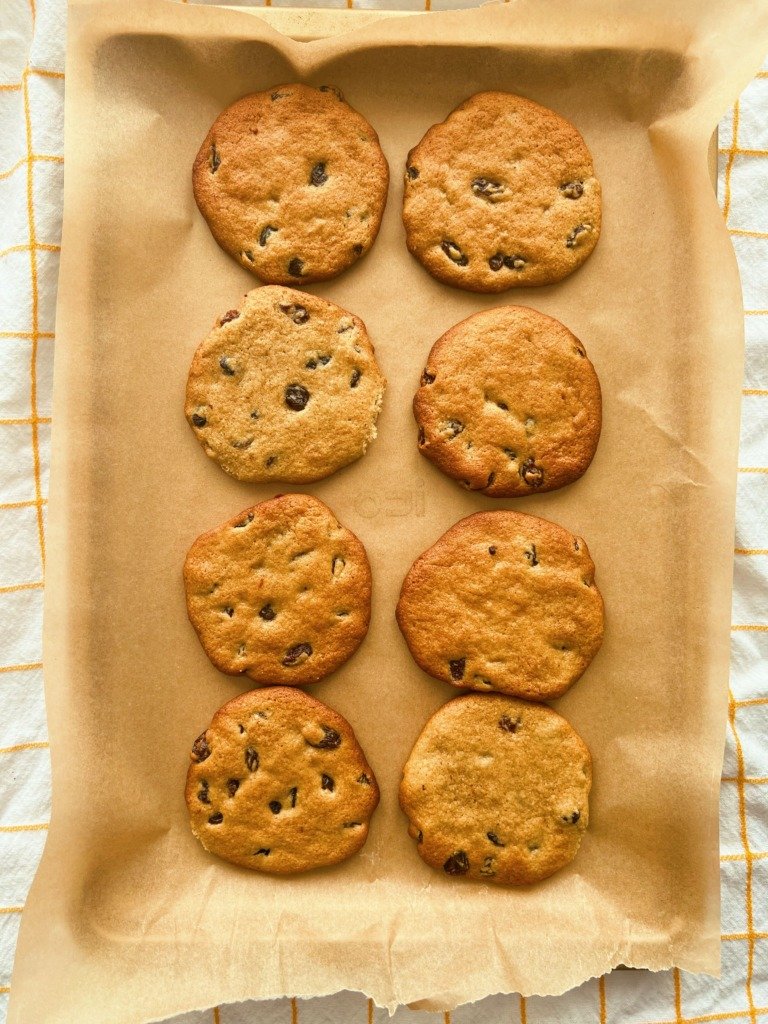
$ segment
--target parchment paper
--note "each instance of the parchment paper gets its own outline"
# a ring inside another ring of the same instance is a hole
[[[361,990],[390,1008],[401,1002],[446,1008],[499,991],[556,994],[618,964],[717,972],[719,963],[718,788],[726,715],[733,517],[742,349],[740,293],[735,261],[707,174],[707,147],[714,124],[768,50],[768,7],[757,0],[651,0],[619,7],[611,0],[520,0],[499,8],[389,20],[334,39],[292,43],[246,13],[150,1],[93,4],[79,0],[71,9],[67,77],[65,220],[58,319],[45,650],[55,804],[46,852],[23,917],[9,1016],[12,1024],[129,1024],[243,998]],[[182,794],[189,747],[219,705],[248,686],[211,667],[186,620],[181,575],[183,556],[195,536],[276,490],[237,484],[204,457],[182,414],[190,355],[216,318],[256,282],[217,247],[192,201],[191,160],[216,113],[241,94],[294,80],[336,84],[378,129],[394,175],[381,236],[369,257],[336,281],[311,287],[365,318],[389,383],[378,439],[363,460],[309,490],[324,499],[367,545],[374,575],[374,613],[370,637],[347,666],[311,691],[350,719],[377,774],[383,797],[364,854],[336,869],[287,879],[253,875],[207,856],[190,834]],[[393,612],[400,583],[413,558],[462,515],[501,504],[462,491],[418,455],[409,404],[429,347],[443,331],[470,312],[506,301],[530,304],[561,319],[584,341],[604,387],[604,431],[595,461],[583,480],[563,490],[505,504],[553,519],[588,539],[607,609],[606,644],[584,677],[558,705],[590,745],[596,765],[590,828],[575,864],[534,889],[507,890],[443,878],[419,861],[396,801],[400,769],[428,714],[457,691],[419,673],[397,631]],[[404,155],[429,126],[472,93],[489,87],[521,92],[574,120],[591,148],[604,191],[604,236],[586,266],[560,285],[483,298],[435,283],[406,252],[399,212]]]

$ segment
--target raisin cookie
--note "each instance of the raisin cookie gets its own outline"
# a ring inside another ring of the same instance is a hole
[[[376,780],[347,720],[321,702],[289,687],[270,687],[240,695],[223,706],[193,745],[185,792],[193,833],[207,851],[231,862],[263,873],[288,874],[339,863],[356,853],[366,842],[370,820],[380,798]]]
[[[593,459],[601,431],[601,392],[597,376],[581,342],[558,321],[527,307],[505,306],[477,313],[448,330],[432,348],[413,405],[420,451],[444,472],[469,488],[493,497],[520,496],[561,487],[581,477]]]
[[[355,652],[367,633],[371,606],[371,573],[364,546],[352,532],[342,526],[324,503],[306,494],[288,494],[260,503],[201,536],[189,549],[183,570],[189,618],[208,657],[219,670],[232,675],[245,674],[257,682],[299,685],[316,682],[342,665]]]
[[[469,695],[453,699],[439,709],[426,724],[405,765],[400,790],[400,805],[409,819],[409,833],[418,843],[417,849],[424,862],[448,875],[510,885],[530,884],[542,880],[574,860],[589,819],[588,797],[591,786],[591,757],[584,743],[566,720],[550,708],[499,695]]]
[[[248,292],[240,309],[227,312],[197,349],[188,376],[185,411],[188,420],[207,454],[236,479],[251,482],[277,481],[306,482],[321,479],[360,457],[376,434],[376,421],[382,402],[385,385],[363,322],[325,299],[284,287],[267,286]]]
[[[436,279],[475,292],[500,292],[513,287],[551,284],[568,276],[586,260],[598,241],[601,224],[601,190],[588,148],[577,129],[558,114],[527,99],[505,92],[482,92],[471,97],[454,110],[445,121],[430,128],[419,144],[409,152],[406,167],[403,214],[409,250]]]
[[[403,583],[396,618],[414,659],[426,673],[456,686],[481,691],[495,691],[541,701],[559,697],[581,676],[601,646],[603,635],[603,601],[594,581],[594,566],[585,542],[553,522],[508,510],[476,513],[459,521],[415,561]]]
[[[264,282],[280,284],[306,283],[333,278],[360,259],[372,247],[381,223],[388,189],[389,168],[372,126],[345,102],[339,90],[330,86],[315,88],[297,83],[245,96],[224,110],[215,120],[196,157],[192,173],[195,200],[218,245]]]

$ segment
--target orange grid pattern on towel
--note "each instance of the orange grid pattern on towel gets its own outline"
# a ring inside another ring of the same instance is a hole
[[[55,301],[62,205],[65,0],[4,0],[0,6],[0,33],[5,33],[0,58],[0,794],[0,1024],[5,1016],[16,937],[27,892],[48,828],[50,780],[42,683],[41,636]],[[768,60],[720,126],[719,193],[742,273],[747,345],[738,487],[732,639],[732,665],[727,742],[721,790],[722,974],[720,981],[681,973],[615,972],[558,998],[498,996],[446,1013],[417,1014],[401,1007],[394,1024],[651,1024],[697,1024],[710,1021],[768,1022],[768,750],[761,739],[768,734],[768,681],[759,671],[768,661],[768,207]],[[224,1006],[175,1018],[174,1024],[385,1024],[386,1014],[361,995],[350,992],[303,1002],[292,999]],[[316,5],[442,9],[471,5],[469,0],[316,0]],[[287,6],[305,6],[308,0],[281,0]]]

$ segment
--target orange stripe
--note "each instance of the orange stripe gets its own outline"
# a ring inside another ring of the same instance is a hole
[[[56,79],[64,79],[65,77],[64,73],[62,72],[36,68],[29,68],[29,73],[44,77]]]
[[[35,420],[31,417],[27,417],[25,418],[10,418],[0,419],[0,425],[28,425],[34,422],[41,423],[50,423],[51,419],[48,417],[39,417]]]
[[[526,1002],[525,998],[521,994],[520,999],[520,1024],[527,1024],[527,1013]]]
[[[756,473],[761,474],[768,473],[768,467],[738,467],[738,473]]]
[[[10,825],[0,825],[0,832],[5,833],[11,833],[31,831],[40,831],[49,829],[49,823],[40,823],[38,824]]]
[[[730,626],[732,631],[749,631],[768,632],[768,625],[764,624],[739,624]]]
[[[218,1006],[213,1008],[213,1024],[220,1024],[220,1010]]]
[[[740,156],[759,157],[764,157],[768,156],[768,150],[764,149],[751,149],[737,146],[735,147],[721,148],[717,151],[722,155],[733,153]]]
[[[374,1024],[374,1004],[372,999],[368,997],[367,1004],[367,1024]]]
[[[21,671],[27,671],[41,669],[43,666],[41,661],[37,663],[30,663],[5,666],[0,666],[0,673],[7,673]]]
[[[768,232],[741,229],[729,228],[729,233],[732,235],[762,239],[768,238]]]
[[[749,316],[768,315],[768,309],[744,309],[744,316]]]
[[[748,860],[753,861],[768,859],[768,852],[759,853],[751,852],[747,855],[743,853],[739,854],[725,854],[720,857],[721,862],[739,862]]]
[[[0,914],[8,914],[21,913],[23,910],[23,906],[9,906],[7,907],[0,907]]]
[[[756,785],[768,783],[768,777],[744,777],[743,781],[745,784]],[[735,783],[739,781],[738,777],[726,777],[721,777],[721,782],[726,783]]]
[[[0,503],[0,510],[21,508],[28,507],[33,507],[42,504],[47,504],[47,499],[40,499],[39,502],[36,498],[35,500],[5,503]]]
[[[0,339],[11,339],[30,340],[32,336],[31,332],[0,332]],[[38,332],[37,339],[54,339],[55,337],[54,332]]]
[[[737,708],[743,707],[756,706],[768,704],[768,697],[760,697],[743,700],[734,701]]]
[[[0,994],[5,994],[10,992],[10,986],[0,986]]]
[[[768,396],[768,389],[743,389],[742,394],[748,396]]]
[[[600,1024],[606,1024],[607,1016],[605,981],[605,977],[601,976],[598,983],[599,1001]]]
[[[30,157],[26,156],[18,161],[8,169],[0,173],[0,180],[6,179],[22,166],[28,163]],[[63,157],[50,155],[36,155],[32,154],[31,159],[35,162],[50,162],[63,163]]]
[[[675,1019],[676,1023],[682,1021],[681,992],[681,980],[679,968],[675,968],[673,973],[675,1002]]]
[[[739,111],[739,102],[737,99],[733,109],[732,140],[725,171],[725,178],[723,216],[727,225],[731,204],[731,175],[738,145]]]
[[[444,1024],[451,1024],[451,1015],[449,1011],[445,1011],[444,1013],[443,1020]]]
[[[14,593],[29,590],[43,589],[44,585],[42,582],[37,583],[29,583],[12,585],[0,587],[0,595],[10,593]]]
[[[298,1007],[297,1002],[295,997],[293,997],[290,1002],[291,1014],[291,1024],[298,1024]]]
[[[37,333],[39,328],[39,293],[36,248],[37,241],[33,197],[32,129],[29,99],[28,77],[26,70],[22,79],[23,89],[28,161],[27,168],[27,205],[30,245],[30,261],[32,292],[32,340],[30,356],[30,402],[32,419],[37,421],[37,373],[36,362],[38,343]],[[38,502],[42,497],[38,423],[32,422],[32,440],[35,492]],[[37,514],[38,537],[42,564],[44,573],[46,561],[44,526],[42,508],[38,503]],[[34,0],[32,0],[34,16]]]
[[[46,749],[50,747],[48,741],[36,741],[13,745],[8,747],[0,748],[0,754],[7,754],[34,749]]]
[[[21,83],[4,83],[0,85],[0,91],[17,91],[21,89]]]
[[[768,555],[768,549],[757,549],[735,548],[734,553],[738,555]]]
[[[768,932],[745,932],[741,933],[721,934],[721,941],[741,941],[751,939],[764,939],[768,938]]]
[[[25,252],[34,250],[39,251],[44,251],[59,252],[61,246],[41,243],[35,243],[34,245],[28,244],[19,244],[12,246],[0,251],[0,258],[16,252]]]
[[[741,839],[746,861],[745,893],[747,930],[752,935],[754,928],[752,890],[753,868],[749,843],[744,785],[744,758],[742,745],[736,726],[736,705],[733,695],[729,691],[729,707],[728,720],[733,735],[737,762],[738,790],[738,799]],[[752,981],[754,965],[754,938],[748,938],[748,949],[747,969],[745,983],[751,1022],[756,1020],[752,988]]]

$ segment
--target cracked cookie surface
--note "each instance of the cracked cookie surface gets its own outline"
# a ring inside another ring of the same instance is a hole
[[[504,306],[477,313],[450,329],[433,345],[413,403],[420,451],[444,472],[467,487],[493,497],[519,496],[556,489],[576,480],[586,471],[595,453],[601,429],[601,394],[598,378],[581,342],[557,320],[526,307]]]
[[[404,768],[400,791],[400,805],[409,819],[409,832],[423,861],[444,874],[500,884],[528,884],[543,880],[570,862],[577,853],[589,819],[588,798],[592,779],[590,752],[570,724],[551,708],[499,695],[469,695],[450,700],[430,718],[416,742]]]
[[[317,682],[343,664],[354,652],[367,634],[371,605],[371,572],[365,549],[357,537],[338,522],[329,508],[315,497],[289,493],[255,505],[197,539],[188,552],[184,566],[184,580],[189,618],[208,657],[219,670],[232,675],[245,674],[259,683],[298,685]]]
[[[387,196],[389,170],[376,133],[364,117],[347,104],[337,88],[289,84],[243,97],[225,109],[214,122],[197,155],[193,169],[193,196],[217,243],[239,263],[266,283],[298,284],[331,279],[359,260],[371,248],[379,229]]]
[[[537,517],[505,510],[476,513],[459,521],[414,562],[403,583],[397,609],[397,621],[415,661],[426,673],[459,687],[481,691],[497,691],[532,700],[550,700],[563,694],[583,673],[602,644],[604,615],[602,598],[594,582],[594,565],[584,541],[556,524]]]
[[[233,863],[261,872],[287,874],[335,864],[355,854],[366,842],[370,820],[380,798],[376,780],[348,722],[341,715],[305,693],[285,687],[270,687],[237,696],[217,711],[209,727],[193,743],[185,793],[192,831],[207,851]]]
[[[385,382],[362,320],[323,298],[285,287],[267,286],[249,291],[239,309],[227,311],[195,353],[187,379],[185,416],[207,454],[234,478],[249,482],[283,481],[306,482],[321,479],[362,456],[376,435],[376,421],[382,404]]]
[[[554,111],[508,92],[484,92],[473,95],[453,111],[445,121],[430,128],[417,146],[409,152],[406,164],[403,213],[408,249],[436,279],[472,291],[494,293],[517,287],[550,284],[565,278],[584,262],[597,244],[601,227],[601,188],[594,172],[591,154],[577,129]]]

